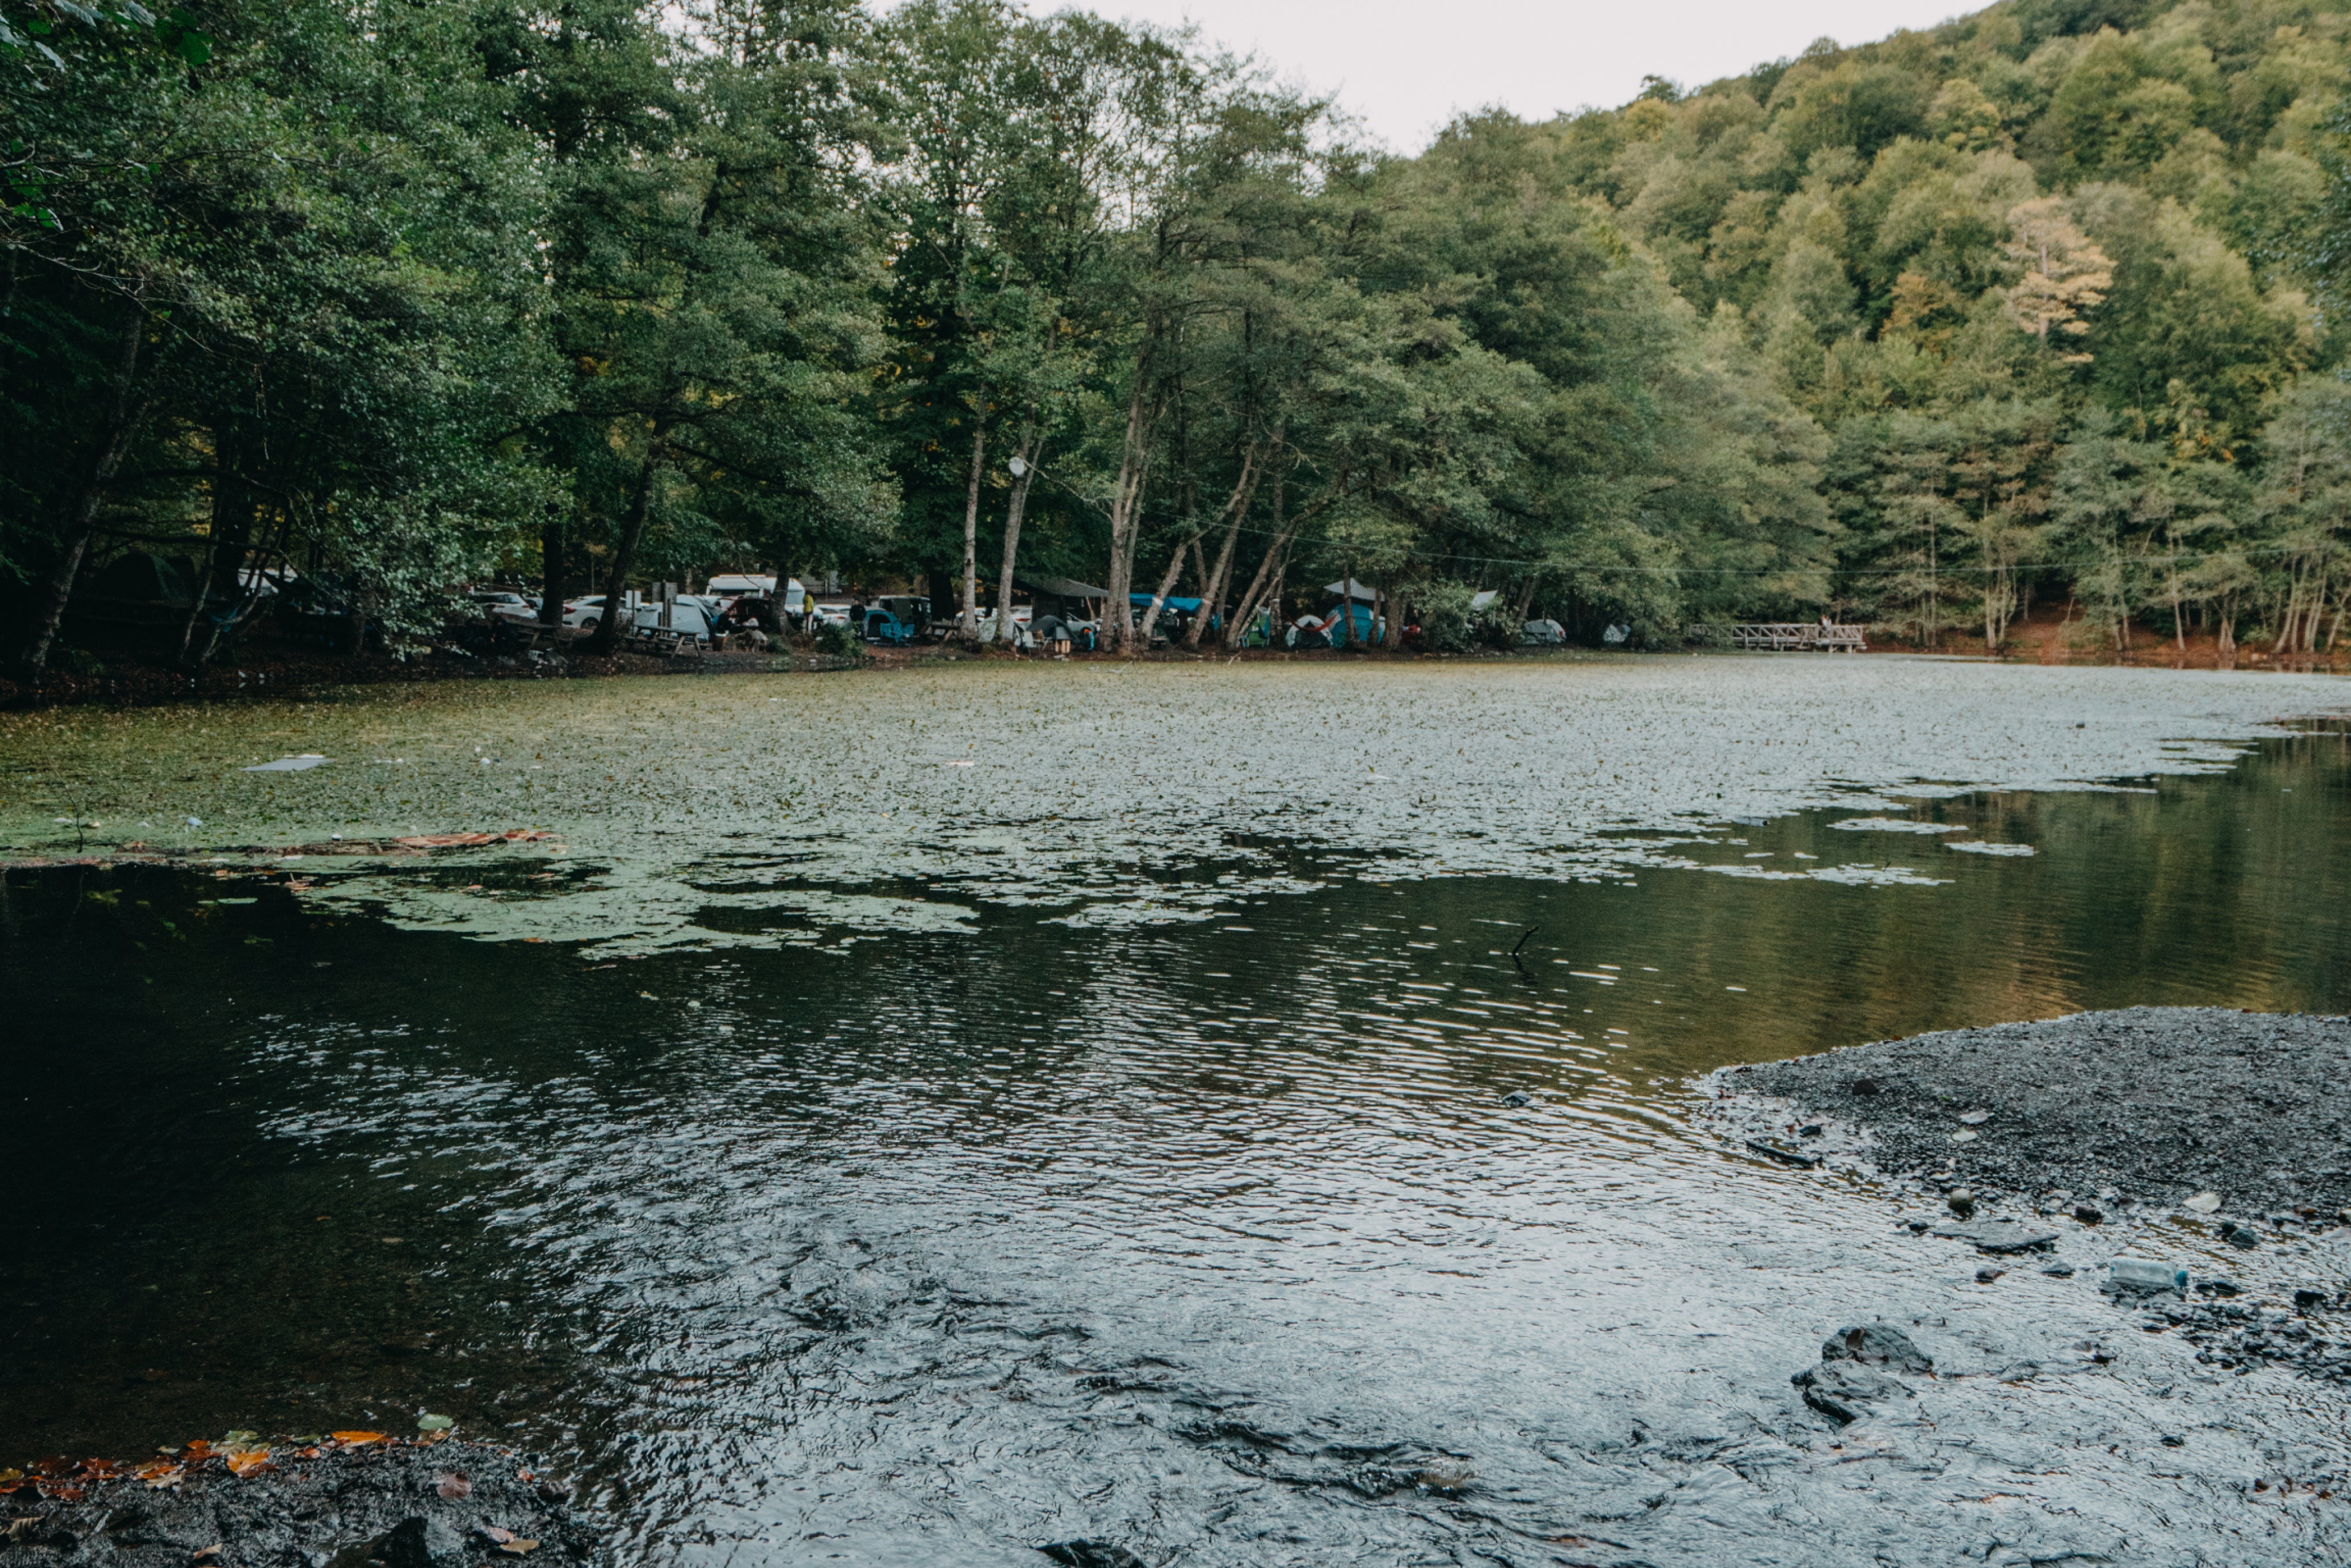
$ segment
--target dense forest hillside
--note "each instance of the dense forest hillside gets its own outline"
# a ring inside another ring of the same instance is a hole
[[[430,632],[456,586],[501,570],[573,593],[737,566],[924,580],[974,629],[1017,573],[1056,572],[1107,585],[1117,644],[1149,637],[1158,595],[1198,595],[1235,623],[1352,574],[1437,648],[1479,636],[1474,595],[1501,590],[1489,619],[1552,613],[1578,635],[1679,645],[1696,623],[1834,614],[1928,646],[2000,646],[2028,604],[2066,603],[2085,643],[2204,633],[2289,652],[2331,648],[2351,591],[2351,390],[2339,376],[2351,212],[2351,5],[2012,0],[1930,31],[1804,53],[1694,89],[1656,78],[1635,102],[1541,123],[1469,115],[1409,158],[1355,145],[1340,113],[1197,39],[977,0],[914,0],[883,16],[839,0],[594,0],[138,5],[0,0],[0,83],[10,195],[0,214],[0,595],[24,665],[108,631],[129,560],[179,580],[141,598],[147,640],[190,664],[229,649],[265,570],[298,570],[311,618],[401,643]]]

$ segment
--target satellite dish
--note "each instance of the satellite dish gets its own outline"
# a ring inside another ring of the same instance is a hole
[[[1009,459],[1008,465],[1012,475],[1016,477],[1022,476],[1028,472],[1029,465],[1023,458],[1016,455]]]

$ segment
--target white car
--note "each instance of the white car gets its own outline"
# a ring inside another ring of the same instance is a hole
[[[601,620],[605,597],[601,594],[587,596],[567,602],[564,608],[564,624],[575,628],[587,629],[595,627]]]

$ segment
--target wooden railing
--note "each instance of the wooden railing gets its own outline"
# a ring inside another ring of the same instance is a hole
[[[1740,623],[1725,627],[1697,625],[1688,628],[1693,640],[1704,642],[1728,641],[1732,646],[1745,650],[1860,652],[1867,649],[1863,627],[1855,625],[1813,622],[1782,622],[1778,623]]]

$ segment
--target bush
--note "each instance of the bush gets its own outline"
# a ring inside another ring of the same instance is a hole
[[[814,639],[816,652],[821,655],[861,662],[865,656],[864,645],[854,631],[845,622],[828,622],[820,626]]]

